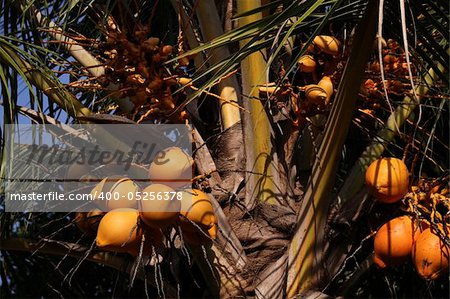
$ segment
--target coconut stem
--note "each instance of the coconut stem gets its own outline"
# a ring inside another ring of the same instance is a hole
[[[257,200],[266,201],[276,205],[277,201],[274,195],[276,192],[276,173],[273,160],[273,147],[271,143],[271,127],[263,105],[260,101],[256,100],[259,96],[258,86],[265,84],[263,75],[266,71],[266,65],[262,52],[256,52],[251,54],[243,60],[241,64],[242,84],[242,91],[244,96],[243,105],[250,113],[244,115],[244,127],[246,158],[246,169],[248,172],[246,180],[246,205],[251,208]],[[238,13],[242,13],[257,8],[261,6],[261,0],[255,0],[251,1],[245,0],[237,0],[237,7]],[[239,25],[242,26],[259,20],[263,17],[261,13],[257,13],[244,17],[239,20]],[[240,43],[241,47],[245,45],[249,40],[245,40]]]
[[[224,31],[217,10],[217,8],[214,1],[198,1],[196,12],[205,41],[210,41],[216,37],[223,35]],[[236,105],[232,105],[226,102],[221,101],[220,109],[221,113],[223,130],[228,129],[236,123],[240,121],[240,113],[239,109]],[[221,97],[229,101],[237,103],[238,99],[237,97],[238,85],[236,78],[234,77],[227,78],[218,83],[218,87],[221,92]],[[209,56],[211,64],[217,64],[223,59],[230,56],[229,50],[224,46],[210,51]]]

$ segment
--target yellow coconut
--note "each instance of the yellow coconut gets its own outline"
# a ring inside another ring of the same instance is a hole
[[[191,184],[192,173],[193,169],[193,159],[188,154],[178,147],[171,147],[162,151],[160,155],[157,155],[150,165],[149,172],[149,177],[153,182],[167,185],[174,189],[176,189]]]
[[[99,248],[112,251],[127,252],[130,248],[135,247],[140,238],[142,231],[138,224],[139,220],[139,211],[135,209],[124,208],[122,209],[117,209],[106,213],[100,222],[97,234],[96,243]]]
[[[305,86],[305,94],[307,101],[319,105],[324,105],[326,102],[328,96],[325,90],[321,87],[317,85],[312,84],[310,85]]]
[[[334,90],[333,85],[333,83],[330,76],[324,76],[319,82],[317,85],[323,89],[327,95],[327,97],[325,101],[326,104],[328,104],[332,95]]]
[[[178,218],[181,206],[181,200],[178,199],[177,194],[173,189],[168,186],[161,184],[151,184],[142,191],[142,197],[139,202],[140,210],[140,216],[144,223],[155,228],[164,228],[174,223]]]
[[[200,228],[208,230],[216,225],[217,221],[212,204],[207,194],[202,191],[195,189],[185,191],[183,197],[181,210],[180,225],[183,230],[187,230],[194,231]]]
[[[334,56],[339,55],[340,51],[340,44],[339,40],[332,36],[320,35],[315,37],[312,43],[318,49],[323,52]]]
[[[122,208],[137,208],[136,198],[136,194],[139,190],[139,186],[132,180],[128,178],[124,177],[116,177],[112,176],[104,179],[98,184],[95,186],[91,192],[92,197],[100,208],[107,211]]]
[[[218,230],[217,221],[212,204],[207,194],[199,190],[195,189],[191,190],[184,191],[180,221],[179,221],[184,240],[189,244],[194,246],[209,244],[212,239],[216,239]]]
[[[313,57],[310,55],[302,55],[297,62],[299,69],[301,72],[308,73],[314,72],[316,69],[317,64]]]

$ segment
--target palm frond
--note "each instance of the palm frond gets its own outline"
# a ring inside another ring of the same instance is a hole
[[[324,231],[329,206],[331,202],[331,192],[334,185],[335,176],[338,163],[351,121],[358,91],[375,36],[377,19],[373,12],[376,2],[372,1],[366,8],[365,14],[356,31],[351,53],[347,62],[330,115],[327,121],[323,139],[318,152],[298,216],[298,227],[292,239],[289,250],[289,266],[288,293],[289,297],[295,296],[299,292],[304,291],[310,286],[320,281],[312,281],[323,279],[319,272],[325,260],[323,255],[321,254],[325,238]],[[319,253],[314,250],[320,248]]]

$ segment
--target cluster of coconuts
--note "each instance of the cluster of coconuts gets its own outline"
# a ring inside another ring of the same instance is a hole
[[[192,183],[187,178],[192,175],[193,159],[181,149],[176,147],[164,149],[166,164],[156,163],[156,158],[150,165],[148,172],[151,184],[142,188],[130,178],[113,176],[105,178],[93,188],[91,193],[96,203],[99,208],[87,213],[76,213],[75,222],[78,228],[87,235],[96,237],[96,243],[99,248],[110,251],[125,252],[137,256],[140,252],[145,255],[150,255],[154,247],[163,246],[165,233],[169,233],[173,228],[177,231],[181,231],[181,237],[187,243],[193,245],[200,245],[208,243],[217,236],[217,221],[211,201],[208,195],[202,191],[188,187]],[[178,194],[171,200],[136,200],[129,194],[164,194],[164,192],[171,192],[168,194]],[[117,200],[99,200],[99,196],[106,193],[118,194]]]
[[[449,272],[449,261],[450,247],[442,240],[440,235],[446,235],[442,227],[431,227],[424,222],[420,222],[408,215],[404,215],[393,219],[384,224],[377,232],[374,241],[374,262],[378,267],[383,268],[402,264],[412,259],[416,270],[420,277],[427,280],[435,280]]]
[[[381,106],[385,98],[384,87],[389,95],[395,97],[404,97],[405,92],[409,91],[411,87],[409,81],[408,65],[407,67],[405,54],[398,43],[394,40],[389,38],[387,42],[381,37],[382,44],[383,70],[386,76],[385,84],[383,84],[380,74],[381,68],[378,55],[374,55],[374,57],[369,64],[368,73],[371,78],[365,79],[361,85],[359,94],[361,99],[362,108],[373,110],[378,110]],[[417,71],[413,68],[411,68],[413,75]],[[374,51],[378,51],[378,48],[375,44]]]
[[[296,118],[293,122],[295,127],[299,127],[301,120],[324,112],[327,105],[329,104],[334,91],[332,75],[335,71],[336,63],[336,58],[341,52],[341,44],[339,40],[332,36],[320,35],[315,37],[306,50],[306,54],[300,57],[297,62],[298,72],[296,72],[293,82],[295,86],[285,85],[279,88],[273,84],[268,85],[259,88],[260,95],[263,96],[270,94],[274,95],[281,107],[288,104]],[[323,76],[318,79],[319,74]]]
[[[317,78],[317,72],[320,60],[319,56],[337,57],[341,52],[341,44],[339,40],[332,36],[320,35],[315,37],[307,49],[307,53],[299,58],[297,62],[297,65],[300,72],[310,74],[313,80]],[[324,76],[315,84],[309,84],[302,87],[305,94],[306,102],[322,107],[329,103],[334,90],[332,78],[329,76]],[[329,73],[333,70],[325,67],[325,72]]]
[[[383,38],[382,41],[382,48],[383,64],[383,68],[384,72],[396,75],[397,76],[404,76],[408,75],[408,68],[404,51],[403,51],[398,42],[392,39],[388,39],[387,43]],[[374,61],[369,65],[369,70],[378,74],[381,70],[379,61]],[[414,73],[415,71],[413,68],[412,70]],[[378,50],[378,48],[375,49]]]
[[[381,268],[399,265],[404,263],[412,258],[414,264],[417,272],[422,278],[429,280],[433,280],[438,278],[448,272],[450,247],[441,239],[440,235],[446,235],[442,227],[432,227],[425,223],[408,215],[404,215],[390,220],[380,227],[375,236],[374,241],[374,261],[377,266]],[[408,193],[409,179],[408,169],[402,160],[393,157],[378,159],[371,164],[366,171],[365,180],[370,194],[374,196],[379,202],[389,204],[397,202]]]
[[[123,98],[129,98],[133,103],[137,107],[145,106],[147,111],[151,109],[151,114],[154,118],[167,116],[170,115],[171,119],[182,121],[185,117],[187,113],[180,111],[174,111],[176,107],[176,99],[173,98],[171,87],[177,84],[177,81],[169,74],[164,65],[173,51],[172,45],[162,45],[158,37],[148,37],[150,31],[148,26],[141,26],[142,28],[131,33],[127,33],[123,31],[111,30],[107,32],[106,42],[101,45],[104,52],[106,67],[105,75],[99,79],[99,83],[106,88],[111,85],[117,85],[120,92],[119,96]],[[189,64],[188,58],[179,59],[178,66]]]

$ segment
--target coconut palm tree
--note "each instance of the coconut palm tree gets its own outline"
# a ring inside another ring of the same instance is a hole
[[[449,175],[448,135],[449,5],[445,1],[361,0],[264,1],[260,0],[82,1],[1,1],[0,70],[3,121],[2,132],[9,123],[72,124],[78,123],[151,124],[187,123],[192,128],[195,166],[194,186],[208,193],[218,221],[218,237],[199,245],[168,246],[161,263],[144,264],[144,259],[97,249],[92,239],[79,232],[74,213],[2,213],[1,255],[1,287],[6,296],[137,297],[237,297],[286,298],[317,296],[443,296],[450,285],[442,278],[430,283],[421,279],[410,264],[379,270],[373,264],[373,238],[378,228],[389,219],[406,213],[434,227],[443,226],[440,236],[444,246],[450,246],[448,234],[449,197],[443,190]],[[402,158],[409,169],[412,187],[402,201],[391,205],[376,203],[364,187],[364,174],[370,163],[383,156]],[[2,179],[10,166],[5,150],[5,133],[2,139]],[[435,201],[414,201],[421,195],[440,194]]]

